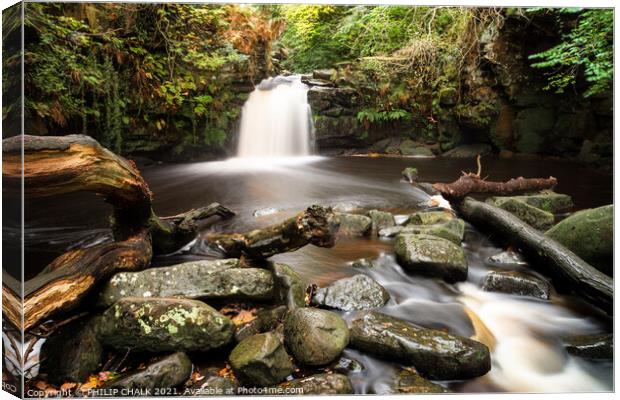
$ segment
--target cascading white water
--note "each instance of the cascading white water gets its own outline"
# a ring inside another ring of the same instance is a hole
[[[250,95],[242,110],[240,133],[237,156],[243,158],[306,156],[313,153],[313,131],[310,107],[307,101],[307,95],[308,87],[302,82],[299,75],[285,77],[280,76],[263,80]]]

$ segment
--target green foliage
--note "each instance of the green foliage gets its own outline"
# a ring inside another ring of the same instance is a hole
[[[401,109],[397,109],[389,111],[377,111],[370,109],[366,109],[358,112],[357,117],[358,121],[363,123],[367,122],[372,123],[388,122],[399,121],[407,120],[411,118],[411,114],[406,111]]]
[[[240,105],[231,88],[240,76],[250,80],[256,64],[264,63],[264,53],[273,37],[268,18],[252,7],[175,4],[131,4],[103,3],[99,4],[27,3],[25,12],[26,46],[25,52],[26,72],[26,118],[30,122],[42,121],[43,125],[57,132],[84,133],[94,136],[105,145],[118,152],[124,151],[126,142],[135,131],[142,140],[165,137],[178,138],[176,151],[195,146],[220,147],[232,129],[233,115]]]
[[[533,67],[548,70],[548,84],[547,89],[553,89],[561,94],[568,86],[574,85],[581,68],[589,87],[584,94],[587,97],[610,89],[613,81],[613,9],[594,9],[584,10],[572,8],[566,8],[555,11],[543,11],[557,13],[558,21],[561,27],[563,23],[561,17],[567,14],[577,14],[577,21],[562,38],[561,42],[555,46],[545,51],[531,55],[529,59],[538,60],[532,64]],[[530,12],[541,12],[541,9],[535,9]]]

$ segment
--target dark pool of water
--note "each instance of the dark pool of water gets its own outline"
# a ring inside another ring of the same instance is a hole
[[[444,329],[467,337],[477,333],[469,313],[474,313],[495,336],[498,345],[493,354],[493,370],[487,376],[466,382],[441,382],[456,391],[544,391],[609,390],[611,385],[611,364],[589,362],[567,356],[560,343],[561,336],[567,334],[611,332],[610,321],[572,297],[555,294],[550,304],[502,295],[485,293],[479,290],[481,280],[491,268],[486,262],[486,258],[502,249],[469,224],[464,242],[470,270],[467,283],[455,285],[408,275],[394,261],[391,239],[369,238],[340,238],[334,248],[326,249],[309,246],[292,253],[276,255],[274,259],[291,265],[309,282],[324,285],[336,279],[358,273],[366,273],[385,286],[392,298],[381,311],[431,328]],[[154,195],[154,209],[160,215],[172,215],[216,201],[235,211],[236,217],[212,225],[207,231],[243,231],[277,222],[315,203],[335,206],[339,209],[355,211],[377,208],[403,215],[424,207],[428,196],[401,179],[400,171],[407,166],[418,167],[421,182],[448,182],[457,178],[463,170],[476,169],[472,160],[346,157],[342,158],[319,158],[270,164],[245,160],[154,166],[141,169]],[[108,207],[92,194],[73,194],[51,199],[30,200],[26,202],[26,275],[31,277],[56,256],[73,246],[88,245],[109,239],[107,224]],[[491,180],[506,180],[515,176],[534,177],[555,176],[559,182],[556,191],[572,195],[577,209],[599,206],[613,202],[613,177],[571,163],[551,160],[515,160],[483,158],[483,173]],[[347,354],[366,366],[363,372],[350,375],[358,393],[384,393],[392,376],[400,366],[347,349]],[[210,256],[203,232],[197,240],[176,254],[156,257],[154,264],[160,266]],[[379,267],[369,270],[351,268],[350,262],[363,257],[376,259]],[[526,357],[528,352],[547,355],[546,360],[560,360],[555,364]],[[5,237],[15,237],[16,233],[5,230]]]

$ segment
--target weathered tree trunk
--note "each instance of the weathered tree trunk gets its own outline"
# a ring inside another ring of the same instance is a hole
[[[573,291],[608,313],[612,313],[613,305],[613,279],[595,269],[572,252],[552,239],[545,236],[510,213],[492,205],[466,197],[460,205],[461,215],[472,224],[484,227],[497,234],[508,243],[516,246],[540,268],[559,284],[555,288],[562,289],[564,284]]]
[[[325,207],[314,205],[304,211],[278,224],[244,233],[220,234],[207,234],[207,241],[215,246],[228,257],[239,257],[243,255],[256,259],[263,259],[278,253],[294,251],[308,244],[313,244],[320,247],[332,247],[335,243],[335,235],[339,227],[339,220],[330,207]]]
[[[20,191],[23,183],[25,196],[41,197],[80,191],[90,191],[102,196],[113,208],[113,233],[116,241],[78,250],[70,251],[58,257],[40,274],[24,284],[23,305],[19,290],[3,284],[4,301],[2,314],[17,327],[22,327],[22,310],[24,319],[23,329],[27,330],[51,317],[75,308],[86,295],[100,282],[118,271],[139,270],[149,266],[153,252],[166,253],[176,250],[189,242],[211,216],[230,217],[235,213],[216,203],[175,216],[162,218],[157,217],[151,207],[151,192],[133,162],[116,155],[88,136],[74,135],[58,137],[32,136],[25,135],[3,140],[3,174],[4,190]]]
[[[216,203],[172,217],[160,218],[153,211],[151,207],[152,193],[133,162],[116,155],[88,136],[80,135],[71,135],[58,137],[24,135],[3,140],[3,179],[8,190],[20,190],[23,176],[25,196],[41,197],[80,191],[90,191],[103,196],[105,200],[113,206],[113,231],[116,240],[126,240],[146,227],[153,233],[153,244],[155,253],[168,253],[177,249],[188,243],[203,225],[201,222],[214,215],[225,217],[233,216],[233,212]],[[22,145],[24,154],[24,169],[22,175],[21,151]]]
[[[460,199],[471,193],[490,193],[498,195],[504,195],[526,191],[534,191],[553,188],[557,183],[557,179],[553,177],[545,178],[526,178],[520,177],[504,182],[487,181],[481,178],[478,174],[468,173],[464,173],[459,179],[451,183],[434,183],[432,187],[445,196],[452,199]]]
[[[150,264],[152,253],[149,233],[146,229],[130,238],[121,242],[106,243],[88,248],[70,251],[58,257],[40,274],[25,283],[23,308],[24,316],[24,329],[27,330],[50,317],[71,310],[77,306],[82,298],[98,283],[110,278],[116,272],[125,271],[142,270]]]

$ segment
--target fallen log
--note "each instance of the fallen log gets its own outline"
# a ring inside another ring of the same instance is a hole
[[[152,194],[147,184],[133,162],[117,155],[102,146],[95,140],[85,135],[51,136],[39,136],[23,135],[3,140],[3,183],[8,190],[20,191],[23,177],[24,195],[28,197],[43,197],[79,191],[90,191],[102,196],[113,207],[112,228],[116,240],[125,240],[133,236],[144,228],[148,228],[153,234],[153,245],[155,254],[168,253],[178,249],[189,242],[203,225],[203,221],[214,215],[218,215],[226,218],[232,216],[233,212],[216,203],[172,217],[160,218],[152,211]],[[23,172],[22,169],[22,146],[23,150]]]
[[[536,191],[553,188],[557,183],[557,179],[553,177],[545,178],[526,178],[520,177],[511,179],[505,182],[501,182],[489,181],[482,179],[479,175],[471,173],[465,173],[458,179],[451,183],[434,183],[432,187],[448,198],[455,199],[459,199],[473,193],[490,193],[496,195],[507,195],[519,192],[530,191]]]
[[[149,231],[144,230],[126,241],[106,243],[88,248],[70,251],[59,256],[48,265],[42,273],[24,283],[23,306],[21,310],[21,300],[14,291],[3,285],[3,294],[8,294],[9,301],[3,303],[3,313],[16,328],[21,326],[21,315],[23,311],[23,327],[25,331],[53,316],[70,311],[79,305],[80,301],[95,288],[97,284],[109,278],[117,272],[126,271],[136,271],[146,268],[150,263],[152,254]]]
[[[214,246],[228,257],[238,258],[244,255],[253,259],[263,259],[279,253],[294,251],[308,244],[312,244],[319,247],[334,247],[336,233],[339,227],[339,220],[330,207],[324,207],[314,204],[295,216],[280,223],[262,229],[258,229],[243,233],[222,234],[218,233],[207,234],[206,238],[209,244]]]
[[[504,240],[517,247],[540,268],[556,282],[556,288],[561,288],[565,285],[591,303],[608,313],[613,312],[613,279],[600,272],[584,261],[571,251],[552,239],[545,236],[510,213],[504,210],[486,203],[467,197],[461,202],[459,209],[462,217],[477,226],[481,226],[498,235]]]

